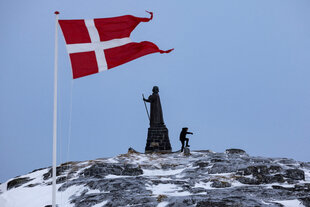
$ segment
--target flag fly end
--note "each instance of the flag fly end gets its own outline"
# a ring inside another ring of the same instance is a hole
[[[163,50],[158,51],[162,54],[165,53],[169,53],[175,49],[173,48],[168,50],[163,51],[165,50]]]
[[[148,19],[151,20],[153,19],[153,12],[150,12],[146,10],[146,12],[150,14],[152,16]]]

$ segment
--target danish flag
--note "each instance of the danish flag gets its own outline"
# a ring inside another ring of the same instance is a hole
[[[60,20],[58,21],[63,33],[66,43],[67,50],[70,57],[73,75],[74,79],[107,70],[128,62],[145,55],[153,53],[170,53],[173,49],[164,51],[159,49],[153,42],[144,41],[139,43],[131,41],[130,36],[131,33],[140,22],[149,22],[153,17],[153,12],[147,12],[151,14],[150,18],[143,18],[130,15],[108,18],[103,18],[86,20],[82,19],[78,20]]]

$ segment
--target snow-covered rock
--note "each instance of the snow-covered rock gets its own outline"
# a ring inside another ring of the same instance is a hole
[[[253,157],[238,149],[230,149],[223,153],[215,153],[208,150],[193,151],[187,156],[180,152],[167,154],[142,154],[131,149],[127,154],[123,154],[113,158],[100,159],[80,162],[68,162],[57,167],[57,202],[60,207],[91,207],[113,206],[117,207],[128,206],[146,207],[151,206],[163,207],[176,206],[190,206],[231,207],[244,206],[248,207],[255,206],[301,206],[310,206],[310,163],[300,162],[284,158],[275,158]],[[44,207],[51,204],[52,178],[52,168],[45,168],[36,170],[28,174],[11,179],[0,185],[0,207]]]

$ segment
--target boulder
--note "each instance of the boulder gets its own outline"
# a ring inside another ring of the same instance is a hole
[[[272,185],[272,188],[275,189],[285,190],[295,192],[310,192],[310,183],[306,183],[302,184],[297,184],[293,187],[285,187],[277,185]]]
[[[129,148],[127,153],[130,154],[141,154],[139,152],[130,147],[131,148]]]
[[[67,170],[71,168],[72,163],[63,163],[63,164],[57,167],[56,168],[56,176],[60,176],[61,175]],[[52,168],[50,168],[50,169],[47,173],[43,174],[43,180],[48,180],[46,179],[52,178]]]
[[[197,202],[197,203],[196,207],[245,207],[243,206],[251,207],[264,206],[263,204],[253,199],[248,199],[247,197],[241,196],[230,196],[230,197],[219,199],[213,199],[205,200]]]
[[[226,161],[224,159],[214,158],[212,160],[211,158],[211,163],[224,162]]]
[[[111,174],[112,175],[118,175],[135,176],[143,174],[143,171],[140,166],[132,164],[123,164],[103,163],[96,163],[91,166],[91,167],[84,170],[81,174],[82,175],[85,177],[90,177],[103,178],[107,175]]]
[[[237,167],[233,165],[229,165],[224,163],[214,163],[212,167],[208,169],[208,173],[210,174],[227,173],[234,172],[238,169],[235,168]]]
[[[29,177],[24,177],[22,178],[17,178],[12,180],[8,182],[7,186],[7,190],[11,190],[10,189],[18,187],[34,179],[30,179]]]
[[[249,166],[243,169],[239,169],[238,172],[238,174],[247,176],[248,175],[255,175],[253,176],[260,174],[269,174],[269,171],[267,166],[265,165],[258,165],[256,166]]]
[[[281,172],[282,170],[281,166],[275,165],[268,166],[266,165],[252,165],[245,168],[241,169],[238,170],[237,174],[242,175],[246,175],[244,176],[251,175],[255,176],[260,175],[265,175],[277,173]]]
[[[285,181],[282,175],[280,174],[272,175],[268,175],[258,174],[253,177],[254,178],[243,177],[243,176],[235,178],[240,182],[240,183],[252,185],[268,184],[275,183],[284,183]]]
[[[129,165],[130,164],[126,165],[125,164],[123,171],[122,170],[122,175],[132,176],[136,176],[141,175],[143,174],[143,170],[139,167],[141,166]]]
[[[231,184],[228,182],[216,180],[214,180],[211,185],[211,187],[218,188],[224,188],[231,187]]]
[[[297,169],[287,169],[285,172],[284,177],[289,178],[295,180],[305,180],[305,174],[303,170]]]
[[[184,153],[183,151],[184,155],[189,156],[190,154],[190,149],[188,147],[184,147]]]
[[[246,152],[245,151],[241,149],[236,149],[232,148],[230,149],[226,149],[225,153],[226,152],[228,154],[246,154]]]
[[[167,197],[166,195],[161,195],[163,194],[157,196],[157,200],[159,203],[165,200]]]
[[[210,201],[199,201],[196,206],[197,207],[240,207],[240,205],[239,205],[234,202],[227,203],[226,201],[214,201],[208,200]]]
[[[199,162],[195,162],[194,165],[194,166],[198,166],[199,168],[203,168],[209,166],[209,162],[197,161]]]

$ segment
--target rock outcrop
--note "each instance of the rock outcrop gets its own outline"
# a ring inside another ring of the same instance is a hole
[[[60,206],[86,207],[113,206],[117,207],[124,206],[149,207],[158,206],[195,206],[200,207],[205,206],[215,207],[288,206],[310,206],[310,163],[295,161],[291,159],[255,157],[249,156],[245,151],[238,149],[229,149],[222,153],[215,153],[208,150],[193,151],[186,156],[181,152],[166,154],[141,154],[131,148],[128,153],[113,158],[92,160],[90,161],[65,163],[57,167],[57,195],[63,199],[58,201]],[[35,207],[43,207],[51,204],[49,200],[43,200],[47,197],[48,190],[51,186],[51,180],[52,172],[50,168],[46,168],[18,177],[0,185],[0,206],[9,207],[14,201],[17,206],[28,206],[25,202],[29,201],[29,196],[35,199],[41,199],[40,204],[29,205]],[[27,199],[21,198],[21,191],[27,195]],[[19,197],[18,201],[10,200]],[[42,195],[37,194],[42,191]]]

